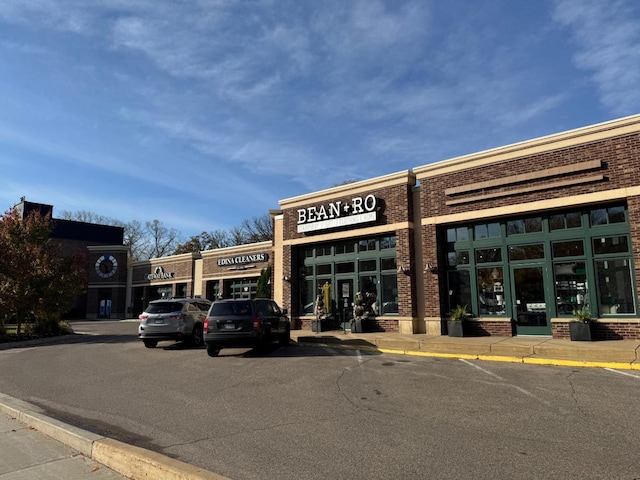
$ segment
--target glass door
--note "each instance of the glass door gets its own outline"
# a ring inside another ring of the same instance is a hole
[[[339,278],[335,281],[337,282],[336,297],[337,312],[341,328],[346,329],[350,329],[350,322],[353,317],[353,303],[355,294],[354,289],[354,280],[351,276],[350,278]]]
[[[515,267],[511,267],[513,289],[512,296],[514,304],[513,309],[516,321],[516,331],[517,335],[551,335],[551,324],[547,314],[547,307],[544,268],[543,266],[529,266]]]

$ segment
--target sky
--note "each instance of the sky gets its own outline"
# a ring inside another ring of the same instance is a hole
[[[54,213],[86,211],[125,222],[159,220],[186,238],[204,231],[227,230],[279,207],[278,201],[356,180],[365,180],[456,157],[640,113],[640,3],[635,0],[243,0],[1,0],[0,5],[0,208],[6,212],[24,196],[29,201],[54,205]]]

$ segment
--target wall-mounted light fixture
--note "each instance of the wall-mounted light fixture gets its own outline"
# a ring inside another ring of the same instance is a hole
[[[282,280],[286,282],[289,282],[290,280],[290,279],[287,275],[283,275]]]
[[[409,268],[402,265],[399,265],[397,271],[399,273],[403,273],[407,275],[410,274],[410,270]]]
[[[426,264],[425,268],[425,272],[427,271],[432,273],[436,273],[438,272],[438,268],[437,264],[427,263]]]

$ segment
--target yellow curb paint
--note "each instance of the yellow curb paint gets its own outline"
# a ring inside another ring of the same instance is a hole
[[[474,360],[542,365],[575,367],[594,368],[610,368],[622,370],[640,370],[640,363],[600,362],[555,359],[528,357],[496,356],[479,354],[459,354],[432,352],[409,350],[400,350],[370,347],[362,347],[329,343],[309,343],[303,342],[298,345],[305,346],[367,351],[390,354],[415,356],[420,357]]]

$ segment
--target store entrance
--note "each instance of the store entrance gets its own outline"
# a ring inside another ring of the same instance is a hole
[[[355,294],[354,289],[354,277],[349,277],[347,278],[337,278],[336,301],[338,320],[341,328],[346,330],[350,329],[350,323],[353,318],[353,299]]]
[[[544,266],[511,266],[513,309],[516,321],[516,335],[551,335],[551,323],[547,313],[547,298],[545,284]]]

